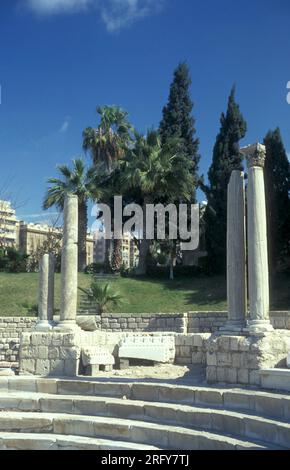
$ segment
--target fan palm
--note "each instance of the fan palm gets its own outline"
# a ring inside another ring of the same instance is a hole
[[[132,142],[131,132],[134,130],[128,120],[128,113],[116,106],[105,106],[101,107],[97,107],[97,112],[100,116],[100,125],[96,128],[88,127],[83,132],[83,149],[90,152],[94,165],[103,165],[109,174],[115,169],[118,163],[125,155],[128,148]],[[111,265],[114,272],[119,272],[121,268],[122,258],[122,240],[114,238],[112,261]],[[116,187],[111,187],[112,195],[116,195]]]
[[[63,211],[65,196],[69,194],[73,194],[78,196],[78,270],[81,271],[86,267],[86,245],[88,218],[87,213],[88,200],[94,200],[100,197],[101,192],[99,188],[99,184],[97,172],[94,167],[87,169],[84,161],[81,157],[73,160],[72,169],[65,165],[58,165],[57,170],[61,173],[61,178],[51,178],[47,180],[50,185],[46,192],[43,203],[43,208],[47,209],[53,206],[56,206]]]
[[[123,158],[127,148],[130,144],[132,140],[131,135],[132,127],[128,120],[128,113],[124,111],[119,107],[115,106],[105,106],[101,107],[97,107],[97,112],[100,116],[100,125],[96,128],[88,127],[83,132],[83,147],[85,151],[89,151],[95,165],[102,163],[109,172],[111,172],[114,166],[119,159]]]
[[[190,201],[195,187],[189,160],[180,152],[180,141],[176,140],[172,140],[169,144],[162,146],[158,132],[154,130],[150,130],[146,137],[136,134],[136,143],[133,149],[129,152],[122,165],[122,187],[126,190],[132,190],[138,188],[143,202],[143,238],[140,240],[138,274],[146,274],[146,260],[151,242],[145,238],[146,230],[146,205],[158,202],[171,203],[179,201]]]
[[[117,307],[122,304],[123,296],[118,292],[114,290],[112,286],[108,283],[103,285],[93,280],[89,289],[79,287],[80,290],[87,295],[88,300],[93,304],[95,304],[100,315],[106,311],[107,311],[110,306],[114,306]]]

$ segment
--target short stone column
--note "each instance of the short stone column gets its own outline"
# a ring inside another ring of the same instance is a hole
[[[77,302],[78,268],[78,197],[74,195],[70,195],[65,198],[64,212],[63,240],[61,266],[61,302],[60,321],[57,329],[66,330],[74,330],[78,328],[76,324]]]
[[[247,300],[246,289],[246,264],[245,209],[245,200],[244,173],[238,170],[234,170],[231,175],[228,187],[227,206],[227,289],[228,311],[228,320],[224,326],[219,329],[224,334],[228,332],[232,334],[242,332],[246,325]]]
[[[266,209],[265,198],[264,175],[263,171],[266,154],[265,146],[258,143],[244,148],[240,151],[246,156],[248,164],[248,185],[247,198],[248,220],[248,269],[249,291],[249,314],[248,329],[250,334],[257,334],[273,330],[269,317],[269,284],[268,261],[267,236]]]
[[[39,278],[38,310],[38,320],[35,329],[38,331],[49,331],[52,327],[53,316],[54,298],[54,259],[53,255],[48,254],[44,254],[40,261]]]

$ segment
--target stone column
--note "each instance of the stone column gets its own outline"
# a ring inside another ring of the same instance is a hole
[[[54,256],[51,252],[49,255],[49,272],[48,293],[48,321],[52,323],[53,323],[54,307],[54,284],[55,264],[55,258]]]
[[[45,253],[40,261],[39,280],[38,310],[38,321],[35,328],[38,331],[49,331],[52,327],[53,316],[54,296],[54,260],[53,256]]]
[[[62,250],[61,271],[61,301],[60,322],[57,329],[64,330],[73,330],[77,329],[76,321],[77,303],[78,266],[78,196],[70,195],[65,198],[64,211],[63,242]]]
[[[248,220],[248,264],[249,296],[250,310],[249,314],[248,329],[250,334],[257,334],[273,330],[269,317],[269,286],[268,263],[267,236],[266,209],[265,197],[264,176],[263,171],[266,153],[265,146],[258,143],[244,148],[240,151],[246,156],[248,164],[248,185],[247,198]]]
[[[245,231],[245,202],[244,173],[238,170],[234,170],[231,175],[228,187],[227,204],[227,289],[228,311],[228,320],[224,327],[219,330],[224,333],[241,333],[246,325],[247,297],[246,294],[246,250],[245,246],[246,242]]]

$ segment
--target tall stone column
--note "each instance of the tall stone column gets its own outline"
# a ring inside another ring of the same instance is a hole
[[[61,271],[61,301],[60,322],[57,329],[66,330],[73,330],[77,329],[76,321],[77,303],[78,266],[78,196],[70,195],[65,198],[64,211],[63,242],[62,250]]]
[[[248,329],[250,334],[257,334],[273,330],[269,317],[269,285],[268,262],[266,210],[264,179],[264,173],[263,173],[266,151],[265,146],[258,143],[244,148],[240,151],[246,156],[248,164],[248,185],[247,198],[248,220],[248,268],[249,290],[249,303],[250,310],[249,314]]]
[[[40,261],[39,278],[39,284],[38,307],[38,320],[35,329],[38,331],[49,331],[52,327],[53,316],[54,296],[54,259],[53,255],[44,254]]]
[[[55,264],[55,258],[54,256],[51,252],[49,255],[49,272],[48,293],[48,310],[47,308],[48,320],[49,322],[53,323],[54,307],[54,284]]]
[[[228,320],[224,327],[220,328],[221,333],[241,333],[246,325],[247,297],[246,294],[246,266],[245,207],[244,173],[238,170],[234,170],[231,175],[228,187],[227,204],[227,289],[228,311]]]

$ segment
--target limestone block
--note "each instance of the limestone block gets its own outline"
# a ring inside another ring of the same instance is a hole
[[[232,364],[232,355],[229,353],[218,352],[217,355],[217,363],[218,367],[231,366]]]
[[[195,352],[193,353],[192,354],[192,364],[201,364],[205,362],[205,355],[201,352]]]
[[[48,359],[48,347],[46,346],[39,346],[37,350],[37,358],[40,359]]]
[[[64,374],[64,361],[60,359],[51,359],[50,362],[50,375],[59,376],[65,375]]]
[[[206,371],[206,378],[208,383],[213,383],[217,381],[217,368],[214,366],[207,366]]]
[[[233,384],[237,383],[237,369],[235,368],[226,368],[225,371],[226,382],[228,383],[232,383]]]
[[[259,372],[258,370],[254,370],[249,372],[249,381],[251,385],[261,386],[260,385],[260,377]]]
[[[206,360],[208,366],[217,366],[217,357],[216,353],[207,353]]]
[[[203,339],[201,334],[198,334],[193,336],[193,345],[196,347],[202,347],[203,343]]]
[[[235,368],[240,368],[241,366],[241,353],[233,353],[232,356],[232,366]]]
[[[243,384],[248,384],[249,382],[249,369],[243,368],[239,368],[238,371],[237,382]]]
[[[22,375],[23,374],[35,374],[36,366],[36,360],[34,359],[22,359],[21,362],[20,367]]]
[[[47,359],[36,359],[36,363],[35,374],[38,375],[44,375],[44,376],[48,375],[48,374],[50,370],[50,361]]]
[[[222,367],[217,367],[217,380],[220,382],[226,382],[226,368]]]
[[[238,351],[239,349],[240,337],[230,337],[230,349],[233,351]]]
[[[74,377],[78,374],[79,368],[79,360],[66,359],[64,362],[64,375],[70,377]]]
[[[257,379],[263,388],[277,390],[282,390],[290,392],[290,371],[288,368],[282,369],[276,369],[266,368],[268,369],[263,369],[257,372],[258,377]]]
[[[102,347],[92,347],[88,348],[83,348],[81,352],[81,356],[82,362],[85,367],[89,365],[113,365],[115,364],[115,360],[113,355],[108,352],[108,350]]]
[[[48,354],[48,359],[58,359],[59,357],[59,348],[55,347],[51,347],[50,349],[49,347]]]
[[[162,337],[154,336],[131,336],[126,338],[120,343],[119,350],[119,358],[129,358],[150,360],[158,362],[170,362],[174,360],[175,352],[175,341],[173,336],[160,336]]]

